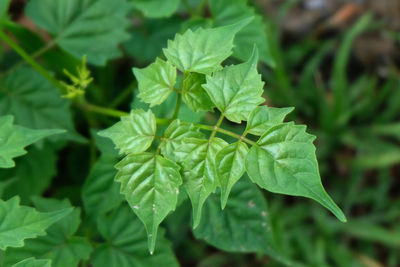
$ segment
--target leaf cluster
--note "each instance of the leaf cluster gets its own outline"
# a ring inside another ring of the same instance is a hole
[[[221,188],[221,208],[225,207],[233,186],[247,172],[251,180],[260,187],[272,192],[312,198],[327,208],[342,221],[346,220],[343,214],[325,191],[320,179],[313,141],[315,137],[306,133],[305,126],[283,121],[292,108],[277,109],[259,105],[265,101],[262,97],[264,83],[257,71],[258,51],[256,47],[246,62],[236,65],[222,66],[222,62],[232,53],[233,41],[236,34],[252,20],[246,19],[231,25],[208,29],[199,28],[194,31],[189,30],[176,36],[163,51],[167,60],[158,59],[146,68],[133,70],[138,82],[139,98],[151,107],[161,104],[172,93],[177,95],[176,110],[179,110],[182,101],[193,111],[201,110],[215,112],[214,107],[218,110],[220,116],[215,126],[190,123],[176,119],[177,112],[170,118],[156,118],[151,110],[133,109],[128,116],[123,116],[119,122],[98,134],[112,140],[119,151],[125,157],[115,166],[118,170],[115,180],[121,184],[121,190],[132,209],[144,224],[147,230],[150,253],[154,251],[158,227],[168,214],[176,208],[181,187],[184,188],[192,204],[193,214],[193,229],[197,228],[201,221],[203,206],[207,199],[217,188]],[[240,135],[221,128],[224,118],[234,123],[248,122],[245,131]],[[235,138],[238,140],[230,144],[220,137],[216,136],[218,132]],[[169,125],[163,132],[157,131],[164,123],[166,119]]]

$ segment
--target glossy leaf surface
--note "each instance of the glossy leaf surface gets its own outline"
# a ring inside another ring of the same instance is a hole
[[[29,145],[47,136],[55,134],[65,132],[62,130],[53,129],[51,130],[34,130],[27,128],[19,126],[14,125],[12,116],[0,116],[0,168],[10,168],[15,166],[14,158],[26,154],[27,152],[24,148]]]
[[[278,124],[282,123],[284,119],[294,108],[276,108],[265,106],[258,106],[251,112],[246,126],[246,132],[249,133],[260,136],[264,134],[269,128]]]
[[[175,209],[180,186],[182,181],[179,171],[180,167],[176,163],[161,156],[148,153],[142,153],[140,154],[130,154],[120,161],[116,166],[118,172],[115,180],[121,183],[121,190],[133,210],[144,224],[147,229],[150,254],[154,252],[156,241],[158,226],[168,214],[171,211]]]
[[[172,64],[161,59],[157,58],[155,62],[143,69],[133,68],[134,75],[135,75],[138,82],[139,93],[138,97],[140,97],[143,102],[150,104],[150,107],[160,104],[165,101],[169,94],[173,91],[176,80],[177,73],[176,69]]]
[[[216,72],[211,76],[207,76],[207,83],[203,86],[218,109],[231,121],[239,123],[243,120],[247,120],[248,116],[253,109],[265,100],[261,97],[264,83],[261,81],[261,77],[257,71],[258,52],[255,48],[252,55],[248,61],[242,64],[229,66],[220,71]]]
[[[39,212],[32,207],[22,206],[19,203],[19,197],[14,197],[8,201],[0,200],[0,249],[4,250],[8,247],[20,247],[24,246],[24,240],[30,238],[34,238],[41,235],[45,235],[45,229],[70,213],[73,210],[69,208],[64,208],[50,212]]]
[[[140,153],[144,151],[149,148],[154,138],[156,130],[156,121],[153,113],[149,110],[146,112],[142,110],[132,110],[129,116],[121,117],[121,121],[115,124],[109,128],[98,133],[100,134],[98,135],[110,138],[114,142],[115,146],[119,149],[121,154],[125,153]]]
[[[246,19],[231,25],[210,29],[206,29],[200,28],[194,31],[188,30],[182,34],[177,34],[174,40],[169,40],[167,49],[163,49],[165,57],[171,62],[182,72],[196,72],[205,74],[209,74],[221,68],[221,62],[231,55],[233,46],[233,40],[236,33],[250,21],[250,19]]]
[[[244,164],[248,149],[247,145],[244,143],[239,141],[229,145],[225,147],[217,153],[216,158],[216,169],[218,176],[219,183],[221,188],[221,206],[223,209],[226,205],[230,192],[232,188],[235,184],[243,175],[245,171],[245,164]]]
[[[202,111],[209,111],[213,109],[214,105],[210,98],[202,86],[202,85],[206,83],[205,75],[196,73],[191,73],[185,78],[183,82],[182,97],[183,101],[195,112]]]
[[[193,124],[188,123],[180,120],[174,120],[165,131],[163,139],[160,145],[163,156],[167,158],[172,160],[176,160],[175,152],[179,146],[182,142],[184,138],[190,138],[188,137],[197,138],[204,138],[204,134],[201,133],[198,128],[194,127]]]
[[[178,148],[176,152],[177,157],[183,167],[183,182],[192,204],[193,210],[193,228],[196,228],[200,222],[202,207],[205,201],[208,197],[216,188],[219,182],[217,176],[215,159],[216,155],[221,149],[227,145],[225,141],[216,137],[212,140],[193,138],[185,138],[182,143]]]
[[[305,125],[295,125],[292,123],[280,124],[271,128],[262,135],[256,146],[252,147],[246,157],[246,169],[252,181],[256,183],[261,187],[275,193],[279,193],[297,196],[302,196],[311,198],[317,201],[328,209],[342,221],[346,221],[345,216],[325,191],[322,185],[315,153],[315,147],[313,144],[315,137],[307,133]]]

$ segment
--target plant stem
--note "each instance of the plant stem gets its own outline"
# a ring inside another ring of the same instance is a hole
[[[125,116],[129,116],[129,113],[127,112],[109,108],[104,107],[95,105],[90,103],[85,100],[82,100],[78,102],[78,106],[85,110],[108,116],[113,117],[119,118]],[[160,125],[168,125],[170,124],[172,120],[168,119],[158,118],[156,118],[156,123]]]
[[[57,79],[56,79],[45,69],[40,65],[26,52],[16,43],[1,29],[0,30],[0,38],[4,41],[16,52],[29,64],[38,72],[52,84],[57,88],[61,90],[61,91],[64,89]]]
[[[224,114],[221,114],[216,124],[213,128],[212,132],[210,136],[210,139],[209,139],[211,142],[214,137],[217,131],[222,123],[224,118]]]
[[[113,117],[115,117],[119,118],[123,116],[127,116],[130,114],[129,113],[122,111],[104,107],[99,106],[89,103],[85,100],[84,99],[80,101],[79,100],[78,105],[85,110],[101,114]]]
[[[41,48],[39,49],[30,56],[34,59],[36,59],[49,50],[55,46],[55,43],[52,41],[48,43]],[[0,78],[1,78],[7,75],[16,69],[22,66],[26,63],[28,63],[24,60],[22,61],[20,61],[9,68],[7,70],[0,74]]]
[[[230,136],[249,144],[253,146],[257,143],[253,141],[246,138],[245,137],[225,129],[219,128],[215,128],[215,126],[212,126],[200,124],[193,124],[194,126],[207,131],[215,131]]]
[[[178,92],[177,100],[174,112],[172,118],[172,119],[176,119],[178,116],[181,104],[182,98],[182,96],[180,92]]]
[[[217,132],[233,137],[246,143],[253,146],[257,143],[245,137],[225,129],[219,128],[224,118],[222,114],[215,126],[193,123],[194,126],[207,131],[212,131],[211,137],[213,138]],[[103,107],[92,104],[87,102],[84,100],[77,103],[82,109],[100,114],[113,117],[119,118],[122,116],[128,116],[129,113],[122,111]],[[168,125],[174,120],[170,119],[156,118],[156,123],[159,125]]]

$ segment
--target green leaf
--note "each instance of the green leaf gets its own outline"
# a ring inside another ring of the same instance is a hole
[[[61,98],[60,92],[42,76],[30,68],[19,68],[8,75],[2,80],[0,80],[0,115],[13,115],[15,119],[15,123],[22,126],[34,129],[64,129],[68,131],[67,135],[61,135],[49,138],[52,140],[58,140],[67,137],[72,140],[79,141],[84,140],[81,136],[75,132],[68,100]]]
[[[87,218],[91,219],[91,220],[96,218],[100,215],[105,213],[119,206],[123,200],[123,196],[119,193],[119,185],[113,181],[117,172],[114,166],[116,163],[116,159],[109,156],[102,156],[93,166],[82,188],[82,198]]]
[[[17,263],[11,266],[14,267],[51,267],[51,260],[43,259],[45,260],[41,259],[39,260],[32,257],[31,257]]]
[[[121,154],[126,153],[140,153],[148,149],[152,143],[156,132],[156,120],[154,114],[149,110],[146,112],[140,109],[136,110],[132,110],[129,116],[121,117],[121,121],[115,124],[109,128],[99,132],[99,135],[105,137],[111,138],[118,149],[119,149]]]
[[[224,147],[228,145],[225,141],[219,138],[214,138],[210,140],[194,138],[185,138],[182,143],[177,149],[175,154],[183,166],[183,182],[192,204],[193,210],[193,228],[196,228],[200,222],[202,207],[205,201],[211,193],[215,190],[218,185],[218,180],[216,170],[215,156]]]
[[[162,48],[166,47],[168,39],[173,39],[174,35],[179,31],[183,18],[177,17],[173,17],[166,19],[143,19],[140,25],[135,25],[133,29],[130,31],[131,37],[128,41],[124,43],[124,50],[137,61],[140,63],[146,63],[154,61],[154,59],[162,53]]]
[[[147,236],[140,221],[134,215],[127,206],[122,206],[107,216],[101,217],[97,220],[98,230],[107,242],[96,247],[91,259],[91,264],[95,267],[135,267],[146,266],[150,267],[165,266],[178,267],[179,263],[175,257],[168,241],[164,236],[164,230],[160,229],[157,239],[156,251],[153,256],[149,256],[147,246]]]
[[[11,0],[4,0],[0,2],[0,21],[6,18],[10,3]]]
[[[160,104],[165,101],[170,93],[174,90],[174,86],[176,82],[176,78],[177,74],[176,68],[169,62],[164,61],[161,59],[157,58],[155,62],[143,69],[133,68],[134,75],[135,75],[138,82],[139,93],[138,97],[140,97],[143,102],[150,104],[150,107]]]
[[[245,0],[212,0],[210,3],[210,9],[214,22],[216,26],[222,26],[232,24],[244,19],[251,17],[253,17],[253,20],[241,29],[235,36],[233,52],[233,56],[241,60],[245,60],[250,57],[254,45],[256,45],[260,53],[260,60],[265,63],[273,67],[275,64],[274,60],[271,54],[266,31],[266,26],[261,16],[257,15],[253,8],[248,5]]]
[[[22,203],[30,203],[31,196],[41,194],[49,187],[52,178],[56,175],[57,169],[57,158],[56,151],[47,144],[46,143],[43,147],[39,148],[32,146],[29,150],[28,154],[24,157],[17,159],[16,163],[16,167],[9,169],[0,169],[0,177],[3,177],[14,182],[8,187],[4,194],[4,198],[7,199],[15,195],[19,195]]]
[[[161,152],[164,157],[176,162],[175,152],[181,143],[184,138],[192,137],[193,138],[204,138],[204,134],[201,133],[198,128],[194,127],[193,124],[181,121],[177,119],[172,122],[165,131],[163,137],[162,141],[160,144]]]
[[[130,37],[126,31],[130,24],[127,15],[130,10],[129,4],[124,0],[89,0],[85,1],[77,0],[30,0],[26,7],[25,12],[37,25],[46,30],[54,36],[53,41],[65,50],[80,59],[83,55],[87,55],[88,62],[97,65],[105,65],[107,60],[116,58],[121,55],[118,45]]]
[[[73,209],[67,208],[60,209],[52,212],[38,212],[33,208],[19,205],[20,200],[18,196],[17,196],[7,201],[0,200],[0,249],[4,250],[8,247],[20,247],[24,246],[24,240],[30,238],[34,238],[41,235],[45,235],[45,229],[71,212]]]
[[[315,137],[307,133],[305,125],[295,125],[291,123],[277,125],[271,128],[261,136],[256,146],[252,147],[246,157],[246,169],[252,181],[256,183],[261,187],[272,192],[311,198],[315,200],[331,211],[340,220],[344,222],[346,218],[340,209],[327,194],[322,185],[313,143]]]
[[[92,249],[88,241],[82,237],[74,236],[80,224],[80,208],[75,208],[70,214],[50,227],[47,231],[47,235],[26,241],[24,247],[18,248],[7,249],[3,263],[7,266],[29,257],[34,257],[42,259],[52,259],[52,267],[77,267],[80,261],[88,259]],[[71,205],[68,200],[45,199],[45,198],[34,197],[33,201],[38,210],[43,211],[51,211],[61,209],[67,209],[71,211]]]
[[[189,73],[183,81],[183,87],[181,92],[183,101],[195,112],[202,111],[210,111],[214,108],[214,104],[212,102],[210,98],[202,86],[202,85],[206,83],[205,75],[196,73]]]
[[[218,178],[221,188],[221,206],[223,210],[226,205],[230,192],[232,188],[235,184],[243,175],[245,171],[245,167],[244,164],[248,149],[247,145],[244,143],[239,141],[229,145],[225,147],[217,153],[216,158],[216,167]]]
[[[106,156],[112,158],[117,158],[120,152],[116,149],[112,140],[108,138],[99,135],[97,130],[91,129],[90,134],[91,134],[91,138],[94,140],[96,147],[100,152],[102,156]]]
[[[265,106],[257,106],[250,114],[247,124],[245,132],[248,133],[260,136],[264,134],[271,127],[282,123],[284,119],[289,113],[293,111],[294,108],[276,108]]]
[[[26,154],[27,152],[24,148],[29,145],[47,136],[64,132],[64,130],[53,129],[51,130],[34,130],[19,126],[13,125],[13,116],[0,116],[0,168],[10,168],[15,166],[15,161],[14,163],[13,158]]]
[[[148,234],[148,241],[150,253],[153,253],[155,247],[158,227],[170,211],[174,210],[177,204],[177,199],[179,191],[179,186],[183,183],[179,171],[180,167],[175,163],[161,156],[148,153],[135,154],[137,155],[130,154],[120,161],[116,166],[118,172],[115,180],[121,183],[121,193],[123,193],[133,210],[144,224]]]
[[[221,63],[232,54],[233,41],[235,34],[248,23],[252,19],[246,19],[231,25],[210,29],[204,29],[200,28],[193,32],[189,29],[185,33],[176,35],[174,41],[168,40],[168,49],[163,49],[164,54],[181,72],[196,72],[205,74],[209,74],[221,68]]]
[[[207,76],[207,83],[203,86],[211,98],[213,102],[221,112],[223,114],[231,121],[239,123],[243,120],[247,120],[251,111],[265,100],[261,96],[263,92],[263,86],[264,84],[261,80],[261,75],[258,74],[257,69],[258,54],[257,49],[254,49],[253,53],[247,62],[238,65],[234,65],[226,67],[223,70],[216,72],[211,76]]]
[[[217,195],[212,195],[206,202],[204,206],[204,214],[200,224],[194,231],[196,238],[203,239],[208,243],[222,250],[232,252],[266,252],[271,245],[271,236],[269,214],[265,199],[259,189],[246,178],[243,178],[234,185],[232,191],[230,198],[225,209],[221,212],[220,205],[220,201]]]
[[[163,0],[132,0],[132,5],[133,3],[134,8],[142,12],[145,17],[152,18],[157,18],[168,17],[172,15],[178,8],[179,6],[180,0],[167,0],[169,1]]]

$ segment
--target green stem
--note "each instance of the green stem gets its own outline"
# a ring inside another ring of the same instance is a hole
[[[104,107],[99,106],[86,102],[86,100],[82,99],[84,100],[79,101],[78,104],[82,109],[93,112],[108,116],[112,117],[116,117],[119,118],[123,116],[127,116],[130,114],[129,113],[122,111]]]
[[[235,138],[249,144],[250,145],[255,146],[253,145],[257,145],[256,142],[255,142],[251,140],[233,132],[220,128],[215,128],[215,126],[212,126],[200,124],[193,124],[194,126],[207,131],[215,131]]]
[[[209,141],[210,140],[211,142],[214,137],[218,129],[221,129],[218,127],[220,127],[222,123],[224,118],[224,114],[221,114],[216,124],[213,129],[212,133],[211,133]]]
[[[0,30],[0,38],[4,41],[17,53],[29,64],[38,72],[51,83],[57,88],[61,90],[61,91],[64,89],[57,79],[56,79],[45,69],[41,66],[26,52],[16,43],[1,29]]]
[[[53,41],[48,43],[47,44],[32,54],[31,57],[34,59],[36,59],[49,50],[55,46],[55,44]],[[22,66],[26,63],[28,63],[24,60],[22,60],[15,64],[11,67],[7,69],[7,70],[0,74],[0,78],[7,76],[10,73],[16,69]]]
[[[127,112],[109,108],[104,107],[95,105],[88,102],[84,100],[82,100],[78,102],[78,106],[84,110],[108,116],[113,117],[119,118],[125,116],[129,116],[129,113]],[[173,121],[170,119],[156,118],[156,123],[160,125],[168,125]]]
[[[178,116],[181,105],[182,100],[182,96],[180,92],[178,92],[177,100],[174,112],[172,118],[172,119],[176,119]]]
[[[222,114],[215,126],[193,123],[194,126],[207,131],[211,131],[212,139],[217,132],[233,137],[246,143],[253,146],[257,143],[253,141],[240,135],[225,129],[219,128],[224,118]],[[83,100],[77,104],[82,108],[82,109],[93,112],[108,116],[120,118],[121,116],[125,116],[129,115],[129,113],[122,111],[103,107],[92,104],[87,102]],[[159,125],[168,125],[174,120],[170,119],[156,118],[156,123]]]

